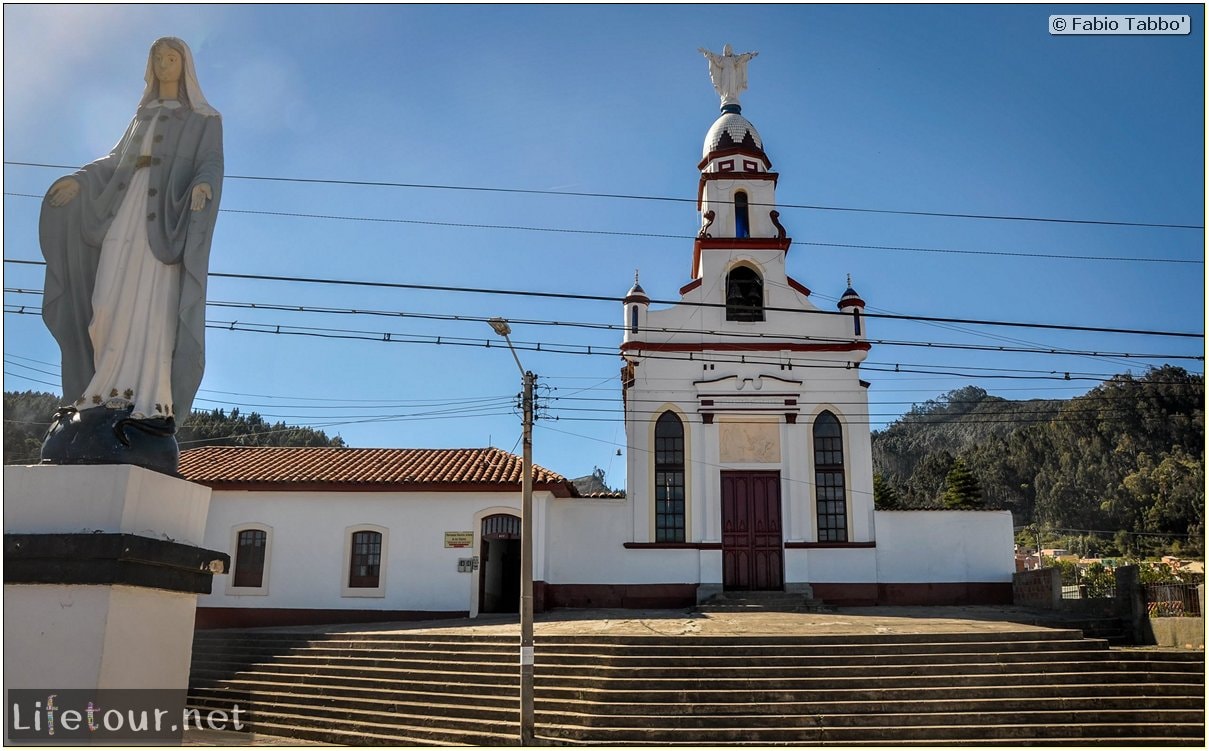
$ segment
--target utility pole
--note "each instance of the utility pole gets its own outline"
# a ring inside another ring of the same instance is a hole
[[[533,745],[534,729],[534,642],[533,603],[533,487],[532,432],[534,416],[534,388],[535,374],[525,370],[523,378],[524,385],[523,400],[522,529],[520,626],[521,624],[520,687],[521,704],[520,713],[520,739],[523,746]]]
[[[510,340],[511,329],[506,319],[496,317],[488,321],[494,331],[505,339],[523,377],[523,395],[522,399],[523,425],[521,540],[520,657],[520,745],[533,746],[534,732],[534,683],[533,554],[534,547],[533,498],[532,430],[534,418],[534,393],[535,374],[524,369]]]

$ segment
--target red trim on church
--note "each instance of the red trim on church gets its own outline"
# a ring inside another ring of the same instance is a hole
[[[843,548],[876,548],[876,541],[858,542],[799,542],[787,541],[782,544],[787,549],[820,549]]]
[[[683,295],[701,286],[703,282],[703,278],[696,278],[680,288],[679,293]]]
[[[793,289],[806,296],[810,296],[812,291],[791,277],[787,277],[787,284]]]
[[[709,152],[701,161],[698,166],[698,170],[703,170],[709,163],[715,159],[736,155],[741,155],[751,156],[762,161],[767,169],[771,169],[771,161],[763,152],[755,152],[748,148],[741,146],[734,146],[725,149],[721,149]]]
[[[707,238],[699,237],[695,239],[691,275],[697,276],[699,272],[702,250],[780,250],[787,253],[792,243],[792,238],[787,237],[779,238]]]
[[[797,342],[725,343],[676,343],[672,342],[656,343],[636,342],[632,341],[621,344],[621,351],[640,350],[667,352],[731,351],[753,352],[776,351],[831,352],[868,351],[872,346],[867,342],[861,342],[826,344],[805,344]]]
[[[702,250],[717,249],[728,250],[732,249],[739,250],[777,250],[788,251],[792,241],[792,238],[750,238],[697,238],[696,245]]]

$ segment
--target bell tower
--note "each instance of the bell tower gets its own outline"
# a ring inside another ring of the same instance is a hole
[[[692,279],[701,279],[704,272],[703,255],[716,250],[787,251],[791,243],[775,209],[775,191],[778,175],[771,171],[772,162],[764,151],[762,140],[755,126],[743,116],[738,94],[746,87],[746,64],[759,53],[752,52],[736,55],[727,44],[721,56],[701,49],[710,63],[711,79],[722,100],[721,113],[706,135],[699,166],[698,210],[701,216],[701,226],[694,248]]]

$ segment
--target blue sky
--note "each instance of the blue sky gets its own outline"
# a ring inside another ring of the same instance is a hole
[[[1204,6],[1146,6],[1145,11],[1191,14],[1191,36],[1054,37],[1046,29],[1050,13],[1129,13],[1132,6],[479,6],[7,5],[4,10],[4,259],[37,259],[37,199],[64,170],[11,164],[81,165],[108,152],[133,114],[150,41],[161,35],[178,35],[192,45],[204,94],[224,116],[227,175],[210,271],[623,296],[637,267],[651,297],[668,300],[688,279],[697,216],[693,203],[243,179],[273,177],[584,192],[685,199],[695,197],[702,140],[719,111],[699,47],[756,50],[742,111],[759,129],[779,180],[781,204],[1196,225],[1204,221]],[[788,268],[829,309],[850,275],[870,309],[931,316],[1188,332],[1204,332],[1204,230],[985,220],[783,208],[781,219],[793,239]],[[492,339],[485,323],[210,307],[212,322],[361,331],[374,342],[210,329],[206,373],[195,407],[259,411],[268,419],[320,426],[356,446],[516,446],[521,427],[509,402],[520,386],[515,365],[505,349],[382,342],[382,333]],[[514,341],[584,345],[613,355],[520,354],[553,398],[535,436],[536,461],[571,477],[604,468],[612,485],[624,484],[615,330],[516,325]],[[1165,361],[944,350],[875,345],[866,370],[875,423],[888,422],[915,403],[972,382],[1006,398],[1074,396],[1098,382],[1019,379],[1052,371],[1106,375]],[[211,278],[210,301],[555,321],[618,322],[619,304]],[[1001,337],[1052,348],[1203,356],[1203,340],[872,321],[871,338],[1008,345]],[[11,312],[40,300],[8,289],[40,290],[41,268],[6,263],[4,389],[57,390],[58,349],[38,317]],[[1194,263],[1089,261],[840,247],[844,245],[1181,260]],[[951,375],[873,371],[873,366],[958,373]],[[1201,373],[1201,361],[1169,360]],[[548,233],[499,226],[575,230]]]

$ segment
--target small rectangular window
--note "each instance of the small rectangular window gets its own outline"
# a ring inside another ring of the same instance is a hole
[[[379,580],[381,561],[381,550],[382,534],[372,531],[360,531],[353,534],[348,588],[378,588]]]
[[[754,172],[758,170],[758,166],[756,162],[748,160],[743,160],[743,170],[746,172]]]
[[[729,172],[734,171],[735,167],[735,163],[733,159],[731,160],[726,160],[718,163],[718,172]]]
[[[258,588],[263,586],[263,576],[267,538],[266,532],[262,530],[244,530],[238,533],[235,567],[232,586]]]

